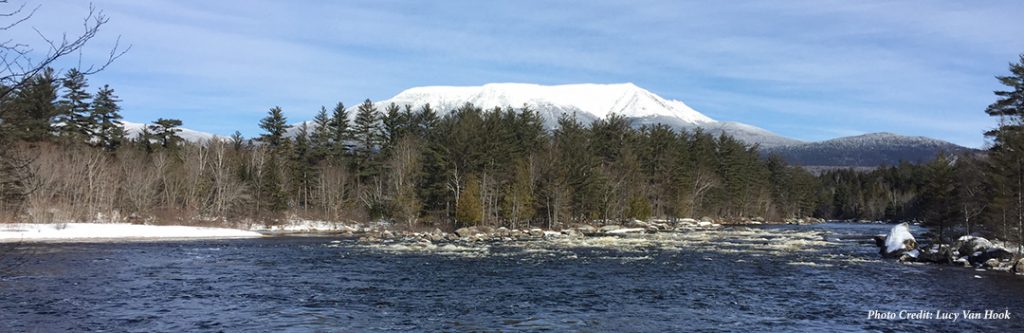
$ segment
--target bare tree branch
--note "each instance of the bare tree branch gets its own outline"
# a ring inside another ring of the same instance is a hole
[[[86,44],[97,35],[101,27],[110,21],[102,11],[97,10],[94,5],[90,4],[88,12],[82,22],[82,30],[79,34],[69,37],[66,33],[61,35],[59,39],[49,37],[36,28],[32,28],[45,44],[48,50],[39,58],[33,58],[34,50],[29,44],[8,40],[0,43],[0,101],[19,89],[32,77],[36,75],[46,68],[51,66],[58,60],[76,52],[79,53],[79,70],[87,75],[95,74],[105,69],[131,49],[131,45],[122,49],[120,35],[116,39],[114,44],[104,61],[82,68],[81,59],[81,53]],[[0,22],[0,30],[7,30],[24,23],[34,16],[41,5],[34,7],[29,11],[25,11],[26,5],[22,4],[17,9],[0,14],[0,21],[6,18],[13,19],[7,24]],[[0,1],[1,5],[8,1]]]

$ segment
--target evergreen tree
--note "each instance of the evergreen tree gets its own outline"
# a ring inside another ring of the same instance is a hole
[[[451,177],[450,160],[447,154],[448,149],[445,145],[447,134],[438,128],[439,120],[430,108],[429,104],[425,104],[417,115],[416,121],[419,139],[423,141],[421,163],[421,178],[417,187],[418,195],[428,213],[438,216],[442,216],[446,219],[450,217],[450,203],[451,199],[448,184]]]
[[[94,138],[96,144],[110,151],[116,150],[122,143],[124,139],[124,130],[120,122],[121,116],[119,113],[120,110],[119,101],[113,90],[108,85],[104,85],[97,93],[92,103],[91,114],[91,121],[95,126],[93,130]]]
[[[576,119],[574,115],[563,115],[558,122],[558,126],[552,138],[556,153],[557,168],[560,177],[556,177],[553,182],[558,183],[557,178],[563,178],[570,196],[569,205],[573,220],[586,220],[598,218],[601,213],[600,201],[603,181],[595,171],[602,163],[601,159],[613,154],[601,154],[595,153],[594,149],[607,153],[613,149],[591,144],[591,131]],[[553,198],[564,189],[553,189],[550,194]]]
[[[172,149],[178,147],[182,141],[181,137],[176,134],[182,130],[178,127],[182,126],[182,121],[177,119],[170,119],[160,118],[152,124],[148,125],[148,129],[154,139],[165,149]],[[148,141],[144,137],[142,141]]]
[[[986,113],[999,119],[999,127],[985,134],[994,140],[989,155],[993,166],[991,175],[994,183],[1005,185],[1005,191],[999,191],[994,201],[1001,203],[1000,210],[1010,213],[1003,216],[1009,216],[1015,225],[1016,235],[1012,235],[1018,241],[1024,241],[1024,54],[1021,54],[1018,62],[1010,64],[1010,75],[996,77],[999,82],[1010,89],[993,92],[1000,98],[986,109]]]
[[[427,103],[422,106],[418,112],[414,114],[412,119],[410,122],[414,124],[415,129],[414,134],[423,139],[427,139],[430,133],[432,133],[438,124],[439,118],[436,112],[431,107],[429,103]]]
[[[150,130],[149,126],[145,126],[147,127],[143,127],[137,138],[136,137],[135,142],[139,150],[141,150],[148,154],[154,152],[153,145],[153,141],[157,140],[153,134]]]
[[[65,92],[59,102],[58,115],[55,120],[60,126],[58,130],[59,136],[69,142],[85,142],[93,136],[90,129],[94,128],[94,124],[89,116],[90,114],[90,100],[92,97],[86,90],[88,86],[87,80],[84,74],[77,69],[73,68],[66,73],[62,82],[64,87]]]
[[[304,122],[299,128],[292,151],[290,162],[292,194],[298,206],[304,208],[308,206],[312,192],[313,182],[315,178],[313,164],[313,153],[309,144],[309,134],[307,125]]]
[[[267,157],[267,162],[263,164],[263,168],[260,173],[261,177],[257,190],[259,191],[259,198],[263,201],[261,205],[275,219],[278,214],[284,211],[288,208],[287,201],[287,196],[284,191],[281,179],[278,158],[273,154]]]
[[[382,140],[381,144],[382,148],[382,152],[386,155],[390,155],[393,148],[404,134],[406,127],[406,116],[401,112],[401,108],[396,103],[391,103],[385,108],[385,112],[381,118],[382,128]]]
[[[48,68],[42,72],[30,78],[23,88],[16,91],[10,102],[3,103],[5,111],[0,112],[0,130],[10,134],[12,140],[22,140],[34,142],[43,140],[51,136],[51,122],[57,115],[56,101],[57,97],[57,89],[53,68]]]
[[[314,118],[313,122],[315,127],[311,135],[312,157],[318,162],[329,156],[332,150],[332,140],[335,131],[333,127],[334,125],[325,107],[321,107],[321,109]]]
[[[332,137],[334,145],[333,153],[336,158],[340,158],[346,154],[346,148],[347,142],[351,137],[351,130],[349,124],[349,115],[343,103],[338,102],[333,110],[330,120],[331,121]]]
[[[627,218],[633,219],[644,220],[648,219],[652,213],[651,205],[645,197],[640,195],[634,195],[630,197],[628,206],[627,210],[625,214]]]
[[[362,178],[376,172],[371,164],[373,160],[372,156],[375,149],[379,147],[381,134],[380,125],[380,112],[368,98],[358,108],[352,132],[353,136],[356,141],[356,169]]]
[[[947,158],[945,153],[940,153],[937,158],[927,164],[927,168],[929,176],[922,193],[922,203],[924,210],[925,224],[938,230],[939,241],[946,241],[946,233],[957,221],[956,189],[955,170],[952,162]]]
[[[233,150],[236,152],[240,152],[243,146],[244,142],[244,138],[240,132],[236,130],[230,137],[230,141],[232,145]]]
[[[276,106],[269,110],[267,116],[261,119],[259,126],[266,132],[260,136],[260,140],[266,143],[272,148],[276,149],[284,143],[285,139],[284,137],[289,127],[286,123],[286,119],[281,108]]]

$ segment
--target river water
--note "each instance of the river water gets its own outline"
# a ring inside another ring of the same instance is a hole
[[[791,331],[893,331],[948,332],[973,331],[1023,332],[1024,328],[1024,277],[1001,272],[984,272],[962,267],[902,264],[879,258],[869,236],[887,231],[888,225],[829,225],[732,227],[720,230],[673,234],[482,244],[425,245],[401,243],[370,245],[335,237],[279,237],[239,240],[155,242],[20,244],[0,260],[0,331],[7,332],[173,332],[192,331],[265,332],[374,331]],[[869,311],[914,312],[1010,311],[1009,320],[867,319]]]

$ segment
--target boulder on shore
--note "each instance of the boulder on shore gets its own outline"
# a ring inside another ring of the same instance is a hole
[[[1004,260],[1009,260],[1013,258],[1013,253],[1001,248],[997,247],[993,247],[983,252],[976,252],[970,256],[968,260],[972,265],[976,265],[985,263],[991,260],[1001,261]]]
[[[473,236],[480,232],[476,229],[478,228],[474,226],[472,227],[465,227],[455,230],[455,233],[458,237],[465,238]]]
[[[966,235],[961,237],[955,242],[953,246],[958,252],[958,256],[975,256],[976,253],[985,252],[995,247],[991,242],[984,238],[974,236]]]
[[[1014,264],[1011,270],[1011,272],[1019,274],[1024,274],[1024,258],[1021,258]]]
[[[597,228],[596,230],[593,226],[587,225],[581,225],[576,228],[576,231],[577,230],[584,235],[590,235],[596,233]]]

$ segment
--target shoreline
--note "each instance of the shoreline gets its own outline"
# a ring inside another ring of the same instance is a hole
[[[738,224],[720,224],[706,220],[680,219],[674,222],[659,220],[645,222],[636,220],[628,223],[604,225],[594,224],[569,226],[555,230],[536,228],[510,229],[502,227],[474,226],[459,228],[450,232],[435,228],[429,231],[413,231],[397,225],[365,223],[361,224],[307,220],[293,220],[288,223],[271,226],[257,225],[226,227],[171,225],[149,225],[118,222],[106,223],[101,222],[31,223],[0,223],[0,243],[101,242],[253,238],[283,236],[315,236],[338,235],[357,238],[362,241],[406,240],[449,241],[463,240],[468,241],[499,240],[513,238],[522,240],[568,236],[609,236],[644,233],[683,231],[721,227],[725,225],[759,225],[763,222],[754,221]],[[764,224],[787,224],[781,222]]]
[[[227,228],[203,227],[172,225],[146,225],[122,223],[13,223],[11,224],[0,224],[0,243],[49,243],[72,242],[100,242],[186,240],[201,239],[228,239],[255,238],[264,237],[257,231]]]

